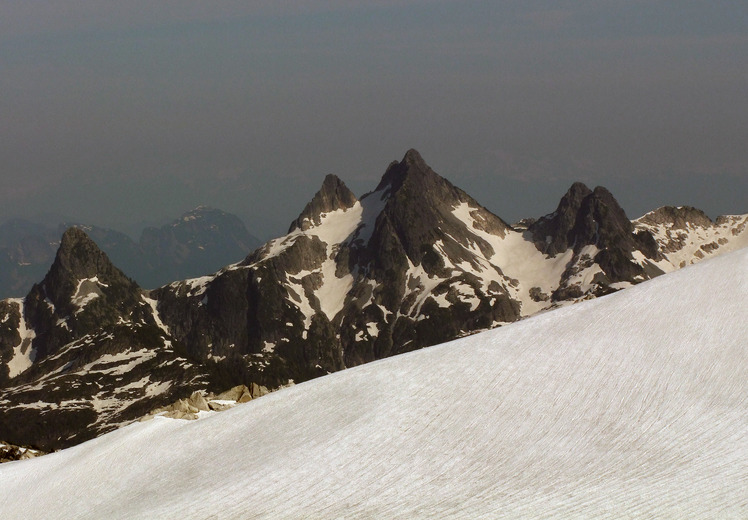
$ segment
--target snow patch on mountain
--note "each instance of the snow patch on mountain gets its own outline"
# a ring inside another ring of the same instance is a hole
[[[549,257],[540,252],[529,238],[518,232],[507,229],[504,238],[482,230],[474,215],[478,208],[474,208],[466,203],[461,203],[451,211],[465,226],[466,230],[489,244],[494,254],[485,255],[473,242],[470,249],[480,261],[499,268],[503,277],[494,269],[483,269],[484,291],[488,292],[490,282],[498,282],[506,289],[512,298],[520,302],[522,316],[528,316],[548,307],[549,303],[545,301],[538,301],[530,295],[531,288],[538,288],[541,292],[549,294],[559,285],[562,275],[573,255],[573,251],[569,250],[555,257]],[[508,283],[514,280],[520,281],[516,284]]]
[[[415,318],[421,314],[421,310],[427,298],[431,296],[440,306],[449,307],[449,302],[439,300],[445,295],[437,296],[433,294],[435,288],[448,279],[428,274],[422,265],[415,266],[408,258],[409,267],[405,278],[406,282],[406,289],[416,294],[415,302],[409,313],[410,317]]]
[[[105,288],[109,286],[99,280],[97,276],[92,277],[79,280],[77,284],[76,290],[71,300],[71,302],[77,309],[74,314],[78,314],[83,311],[86,305],[103,294],[100,288]]]
[[[128,373],[136,366],[155,357],[156,353],[154,351],[146,349],[142,349],[138,351],[129,350],[116,354],[106,354],[91,362],[81,367],[79,371],[86,374],[97,373],[112,375],[122,375]]]
[[[361,223],[363,212],[363,207],[360,201],[354,204],[351,208],[337,210],[320,216],[321,223],[313,226],[303,233],[317,236],[324,242],[331,245],[344,242],[356,229]]]
[[[748,246],[748,214],[720,216],[713,224],[707,220],[678,222],[668,221],[657,217],[665,208],[659,208],[633,221],[635,229],[648,231],[652,234],[659,246],[663,257],[659,262],[637,257],[640,262],[651,262],[666,273],[698,262],[709,257],[743,248]],[[682,212],[685,208],[676,208]]]
[[[143,294],[141,296],[142,300],[148,304],[151,309],[152,315],[156,324],[166,335],[168,337],[170,334],[168,327],[164,324],[157,309],[157,301]]]
[[[24,314],[24,299],[8,299],[7,301],[18,308],[20,319],[18,331],[20,338],[20,343],[13,348],[13,356],[8,363],[9,375],[10,378],[15,377],[26,370],[31,367],[36,357],[36,349],[32,347],[32,342],[36,335],[35,331],[28,326]]]
[[[361,214],[358,226],[350,241],[359,246],[363,246],[367,245],[375,228],[376,220],[383,210],[389,198],[389,186],[385,189],[381,189],[364,195],[358,203],[361,207]]]

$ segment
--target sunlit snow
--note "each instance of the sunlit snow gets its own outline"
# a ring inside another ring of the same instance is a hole
[[[547,307],[549,302],[537,302],[530,297],[529,290],[537,286],[542,292],[551,293],[559,284],[563,273],[573,254],[572,249],[554,257],[547,257],[536,248],[532,241],[524,237],[523,234],[510,229],[506,230],[504,238],[485,232],[475,225],[476,221],[471,212],[476,210],[464,202],[453,209],[452,213],[465,224],[467,231],[487,242],[493,250],[493,255],[485,257],[480,249],[474,244],[470,249],[479,259],[499,267],[506,277],[523,281],[522,285],[516,288],[510,288],[511,296],[520,302],[522,315],[529,316]],[[491,271],[487,269],[482,279],[487,283],[493,280],[502,281],[498,274],[492,277],[486,275]]]
[[[18,329],[20,340],[19,344],[14,347],[13,352],[13,356],[8,363],[9,376],[11,379],[31,367],[36,357],[36,351],[32,346],[32,342],[36,335],[33,329],[27,327],[24,310],[24,299],[7,299],[9,303],[17,306],[20,316],[20,321]]]
[[[75,314],[82,312],[87,305],[102,294],[100,287],[108,288],[108,285],[100,281],[97,277],[88,278],[79,280],[74,294],[71,300],[72,304],[77,307]]]

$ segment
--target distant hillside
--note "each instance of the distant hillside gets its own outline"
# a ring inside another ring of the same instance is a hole
[[[11,220],[0,224],[0,298],[24,296],[32,285],[43,277],[54,260],[62,233],[70,226],[81,227],[127,275],[133,278],[143,287],[154,288],[172,281],[197,276],[214,271],[229,263],[239,261],[261,244],[259,240],[249,233],[239,218],[234,215],[215,209],[200,207],[184,214],[174,221],[159,228],[151,227],[145,229],[137,243],[124,233],[97,226],[77,224],[61,224],[53,228],[20,219]]]

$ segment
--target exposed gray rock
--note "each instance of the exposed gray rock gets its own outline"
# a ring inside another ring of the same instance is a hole
[[[321,216],[337,210],[351,208],[358,200],[356,197],[337,176],[330,174],[325,177],[321,188],[307,205],[299,216],[291,225],[289,229],[289,233],[296,229],[305,230],[314,224],[319,225],[321,221]]]

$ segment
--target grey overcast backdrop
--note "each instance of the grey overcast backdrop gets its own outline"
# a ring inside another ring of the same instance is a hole
[[[162,223],[202,203],[239,214],[253,233],[265,239],[283,233],[329,173],[337,174],[359,195],[374,188],[387,165],[413,147],[437,171],[507,221],[550,213],[573,180],[609,187],[632,218],[663,204],[694,205],[711,215],[748,212],[748,1],[596,0],[434,1],[422,0],[260,0],[248,1],[146,0],[6,0],[0,8],[0,218],[69,218],[134,232],[145,223]]]

